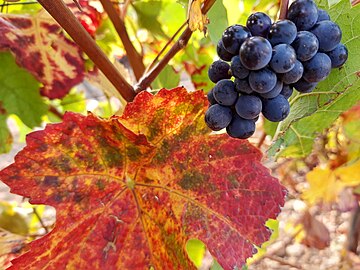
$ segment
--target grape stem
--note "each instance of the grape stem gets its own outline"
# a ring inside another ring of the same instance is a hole
[[[62,0],[37,0],[44,8],[60,25],[70,36],[104,74],[124,98],[128,102],[133,100],[136,94],[133,88],[125,79],[111,62],[102,50],[98,46],[67,6],[66,6]]]
[[[190,38],[191,38],[192,32],[188,26],[180,36],[176,43],[175,43],[161,60],[148,72],[144,75],[136,85],[135,88],[136,93],[140,92],[147,89],[168,63],[178,52],[186,46]],[[202,14],[206,14],[213,5],[216,0],[206,0],[202,8]]]
[[[108,15],[115,28],[116,31],[122,42],[130,63],[136,79],[139,80],[145,71],[145,67],[142,60],[142,56],[137,52],[130,39],[127,31],[125,25],[124,21],[117,12],[113,5],[113,3],[109,0],[100,0],[101,4]]]
[[[281,0],[280,5],[279,20],[283,20],[287,18],[288,7],[289,1],[290,0]]]

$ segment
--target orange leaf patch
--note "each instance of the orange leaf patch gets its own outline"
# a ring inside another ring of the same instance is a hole
[[[57,221],[54,230],[44,237],[31,243],[29,252],[14,260],[12,269],[149,269],[195,269],[185,250],[186,240],[196,237],[204,242],[212,254],[225,269],[240,268],[255,251],[254,244],[259,245],[268,239],[271,233],[264,224],[267,219],[276,217],[284,203],[285,190],[260,162],[261,152],[244,140],[236,140],[224,135],[211,135],[203,120],[207,102],[202,91],[188,93],[183,87],[172,90],[162,90],[155,96],[143,91],[126,108],[123,116],[101,119],[91,114],[87,116],[71,113],[66,114],[62,123],[47,125],[45,130],[32,133],[27,137],[27,146],[17,156],[14,164],[0,172],[0,178],[11,187],[12,192],[29,197],[31,202],[52,205],[57,209]]]

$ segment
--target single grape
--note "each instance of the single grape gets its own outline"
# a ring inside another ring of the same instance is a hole
[[[229,136],[234,137],[232,138],[246,139],[250,137],[254,134],[255,130],[255,121],[242,118],[236,114],[235,113],[232,120],[228,126],[227,126],[226,130]]]
[[[231,77],[230,70],[230,66],[228,63],[221,60],[215,60],[210,66],[208,70],[208,76],[211,81],[215,83],[223,79],[230,79]]]
[[[284,73],[289,71],[294,68],[296,61],[296,55],[295,51],[290,45],[286,44],[280,44],[273,47],[273,52],[272,57],[270,62],[270,66],[275,72],[280,73]]]
[[[262,109],[262,104],[261,99],[254,95],[241,95],[238,99],[235,105],[235,109],[238,115],[241,117],[245,119],[253,119],[257,117],[260,113]]]
[[[231,61],[231,72],[233,76],[239,79],[243,79],[247,77],[249,74],[249,70],[244,67],[241,62],[239,56],[234,56]]]
[[[278,95],[278,96],[272,99],[263,99],[263,107],[262,112],[265,118],[273,122],[279,122],[285,119],[288,115],[290,111],[290,106],[288,100],[282,95]]]
[[[313,91],[317,85],[317,83],[310,83],[304,80],[305,79],[301,79],[292,85],[298,92],[303,93],[309,93]]]
[[[252,14],[248,17],[246,25],[247,27],[250,31],[253,37],[254,36],[261,36],[266,38],[271,24],[271,20],[269,16],[266,14],[262,12],[257,12]]]
[[[317,22],[321,21],[330,20],[330,17],[328,13],[326,13],[328,12],[322,9],[318,9],[318,18]]]
[[[288,10],[288,19],[294,22],[297,27],[298,31],[307,30],[314,26],[317,21],[318,17],[318,10],[316,4],[311,0],[295,0],[290,6]]]
[[[232,57],[234,57],[234,55],[230,53],[224,48],[222,40],[221,39],[218,41],[217,48],[217,53],[220,58],[221,59],[225,61],[231,61]]]
[[[220,104],[226,106],[230,106],[234,105],[237,99],[238,95],[238,94],[235,90],[235,86],[233,81],[227,79],[223,79],[216,83],[216,84],[213,89],[213,95],[216,101]]]
[[[339,44],[341,40],[342,34],[340,27],[335,23],[331,21],[321,21],[317,23],[316,23],[313,28],[312,27],[311,31],[317,38],[319,42],[319,51],[323,52],[327,52],[333,50]]]
[[[236,79],[234,81],[235,85],[235,89],[238,93],[245,94],[249,94],[253,93],[253,91],[249,84],[249,83],[247,78],[243,79],[234,78]]]
[[[331,60],[332,68],[336,68],[340,67],[347,61],[348,55],[348,51],[345,45],[341,44],[339,44],[331,51],[327,53]]]
[[[299,32],[298,32],[297,36],[293,43],[291,44],[294,49],[295,49],[297,57],[300,61],[306,61],[312,58],[317,52],[319,48],[319,42],[317,38],[313,33],[306,31],[301,31]]]
[[[213,94],[213,89],[211,89],[207,94],[207,98],[211,106],[212,105],[217,104],[217,102],[214,97]]]
[[[205,114],[205,122],[211,130],[218,131],[228,126],[232,119],[232,113],[230,108],[228,107],[222,106],[218,104],[216,104],[209,107]]]
[[[280,91],[280,95],[282,95],[287,99],[289,99],[291,96],[293,92],[293,87],[289,85],[285,84],[283,84],[283,87],[281,93]]]
[[[282,81],[286,84],[291,84],[296,82],[302,77],[304,69],[302,64],[300,61],[296,60],[295,65],[291,70],[285,73],[281,74],[280,75]]]
[[[257,71],[251,71],[249,77],[249,84],[250,86],[253,90],[254,91],[258,93],[265,93],[271,91],[275,86],[277,81],[277,77],[275,73],[269,69],[265,68]]]
[[[222,36],[222,38],[223,44],[225,49],[232,54],[236,55],[239,53],[239,49],[241,45],[247,38],[251,36],[251,34],[249,30],[245,27],[241,25],[236,24],[226,28]]]
[[[281,20],[276,22],[270,27],[270,28],[268,36],[268,40],[269,40],[272,46],[274,46],[282,43],[287,44],[291,44],[295,39],[297,34],[297,30],[296,26],[292,21],[288,20]]]
[[[258,94],[263,98],[269,99],[274,98],[280,94],[283,88],[283,82],[279,80],[276,83],[276,84],[272,90],[266,93]]]
[[[318,82],[323,80],[330,74],[331,70],[331,60],[327,54],[323,53],[317,53],[314,57],[307,61],[303,62],[304,69],[303,78],[307,81],[311,83]]]
[[[250,70],[258,70],[266,66],[270,62],[272,54],[272,47],[268,40],[262,37],[251,37],[247,39],[243,43],[240,48],[240,60],[244,67]]]

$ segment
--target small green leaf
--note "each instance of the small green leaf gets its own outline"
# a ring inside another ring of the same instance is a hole
[[[180,75],[176,73],[172,67],[173,66],[167,65],[162,71],[159,75],[155,80],[152,85],[154,89],[168,88],[169,89],[178,86],[178,85],[180,81]]]
[[[2,153],[6,153],[10,151],[12,142],[12,137],[7,125],[6,120],[6,115],[0,114],[0,154]]]
[[[187,241],[186,246],[186,250],[191,260],[195,265],[196,267],[200,267],[202,263],[203,257],[204,259],[205,249],[205,244],[201,241],[197,239],[191,239]]]

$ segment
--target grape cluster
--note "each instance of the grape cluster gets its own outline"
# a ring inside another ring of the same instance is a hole
[[[208,98],[210,105],[205,115],[205,121],[212,130],[216,131],[226,128],[227,133],[232,137],[243,139],[249,138],[255,131],[255,124],[261,112],[266,119],[275,122],[282,121],[288,116],[290,109],[288,100],[294,89],[302,93],[309,93],[316,87],[317,83],[325,79],[333,68],[341,67],[347,59],[348,55],[347,47],[340,43],[342,33],[338,25],[330,20],[328,13],[324,10],[318,8],[312,0],[297,0],[289,6],[287,19],[273,22],[265,13],[257,12],[248,17],[246,26],[236,24],[228,27],[224,32],[217,45],[217,53],[220,59],[212,63],[208,71],[209,79],[216,84],[208,94]]]

